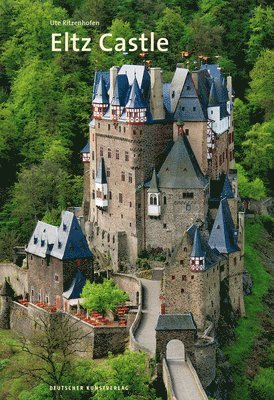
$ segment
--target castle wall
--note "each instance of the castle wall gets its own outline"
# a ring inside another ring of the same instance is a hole
[[[160,217],[150,217],[146,215],[146,230],[145,234],[146,244],[146,248],[150,247],[154,248],[161,247],[172,250],[180,241],[185,230],[193,223],[197,221],[205,221],[207,213],[207,202],[208,192],[201,189],[191,189],[187,190],[179,189],[161,189],[161,213]],[[193,192],[193,198],[183,199],[183,192]],[[145,208],[148,208],[147,200],[148,196],[146,194],[146,203]]]
[[[171,258],[170,264],[166,267],[164,275],[164,291],[166,306],[166,314],[174,313],[191,312],[199,330],[203,330],[207,317],[217,322],[220,314],[220,280],[223,267],[220,262],[203,272],[191,272],[189,264],[189,256],[191,249],[189,239],[185,236],[179,247],[175,258]]]
[[[140,281],[134,276],[132,276],[124,274],[113,274],[112,277],[114,281],[119,287],[120,289],[129,294],[130,302],[131,300],[132,304],[138,306],[139,304],[141,286],[140,285]]]
[[[127,335],[127,328],[118,326],[116,327],[94,327],[68,314],[66,314],[69,318],[74,330],[76,331],[75,335],[79,335],[81,339],[77,345],[77,355],[81,356],[85,356],[93,358],[107,357],[109,351],[115,354],[123,352],[125,350]],[[49,314],[44,310],[28,302],[28,308],[16,302],[12,302],[10,318],[10,326],[18,335],[22,335],[29,338],[36,333],[38,328],[35,322],[35,319],[43,318],[44,315],[48,315],[53,318],[58,318],[58,314]]]
[[[145,125],[128,125],[124,123],[115,123],[111,121],[101,120],[96,122],[96,126],[90,130],[91,159],[90,164],[90,188],[91,194],[90,219],[93,224],[92,232],[89,236],[93,247],[94,243],[99,251],[105,252],[106,246],[101,245],[99,240],[95,239],[95,228],[99,227],[101,231],[112,236],[119,232],[125,232],[127,252],[124,256],[129,259],[131,263],[135,264],[138,251],[144,247],[144,210],[145,204],[144,193],[141,187],[145,179],[150,178],[152,169],[158,162],[158,158],[165,148],[168,141],[172,139],[172,125],[159,124]],[[106,211],[99,210],[95,205],[95,178],[100,159],[103,155],[108,176],[108,206]],[[115,249],[118,245],[118,241],[109,249],[115,259]],[[121,240],[119,252],[125,253]],[[121,254],[116,254],[119,260]]]
[[[29,292],[28,287],[28,270],[19,267],[15,264],[11,263],[0,263],[0,285],[1,287],[4,282],[6,278],[10,284],[12,288],[15,292],[16,296],[22,295],[23,296],[27,293]]]
[[[46,259],[35,255],[27,254],[29,272],[28,275],[28,284],[31,302],[42,301],[46,301],[46,295],[49,300],[49,304],[55,304],[56,296],[62,296],[64,286],[63,273],[63,262],[51,256],[49,266]]]
[[[240,251],[229,254],[228,258],[229,268],[229,277],[228,275],[229,283],[229,295],[232,307],[235,312],[239,312],[240,315],[244,315],[245,311],[244,309],[243,292],[243,271],[244,267],[243,262],[243,258],[240,254]]]
[[[198,339],[194,346],[194,355],[195,361],[194,365],[200,380],[202,384],[205,388],[210,385],[211,382],[215,379],[216,373],[216,344],[213,338],[209,337],[204,337]]]

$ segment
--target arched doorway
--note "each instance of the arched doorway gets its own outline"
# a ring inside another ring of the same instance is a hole
[[[166,348],[166,359],[169,360],[173,360],[178,359],[176,360],[181,360],[185,361],[185,347],[182,341],[181,341],[177,339],[173,339],[168,342]]]

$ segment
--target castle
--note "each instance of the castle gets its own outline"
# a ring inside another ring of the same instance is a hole
[[[199,329],[203,328],[207,317],[218,322],[223,295],[228,296],[234,311],[244,314],[242,283],[244,244],[243,240],[244,230],[243,215],[238,210],[237,172],[234,168],[233,100],[232,77],[224,78],[218,65],[202,65],[200,70],[191,72],[178,63],[171,83],[163,83],[161,68],[148,68],[138,65],[124,65],[120,68],[112,67],[108,72],[96,72],[92,99],[93,117],[90,123],[90,141],[82,152],[85,175],[84,212],[85,230],[90,246],[99,254],[110,258],[114,271],[118,271],[120,265],[134,265],[141,250],[162,249],[168,256],[164,274],[164,307],[167,313],[192,312]]]

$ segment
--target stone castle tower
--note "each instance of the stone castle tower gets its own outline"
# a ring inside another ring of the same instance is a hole
[[[90,123],[90,140],[88,146],[82,151],[86,178],[84,211],[87,237],[93,249],[111,260],[114,270],[118,270],[120,264],[135,264],[137,255],[141,250],[157,247],[171,252],[178,244],[184,231],[193,223],[203,224],[204,228],[208,228],[210,211],[214,219],[214,210],[208,210],[211,196],[211,181],[218,181],[222,174],[228,174],[234,166],[234,151],[232,99],[232,90],[230,77],[225,81],[217,65],[202,66],[199,71],[191,72],[178,66],[170,83],[163,83],[160,67],[147,69],[140,65],[124,65],[120,69],[114,66],[108,72],[97,72],[95,76],[92,105],[93,109],[93,117]]]

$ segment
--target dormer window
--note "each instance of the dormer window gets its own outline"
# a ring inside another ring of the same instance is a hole
[[[66,231],[67,230],[67,226],[64,222],[63,224],[63,231]]]
[[[45,245],[45,240],[43,238],[41,241],[41,247],[44,247]]]
[[[34,244],[37,244],[38,242],[38,238],[36,237],[34,237]]]

